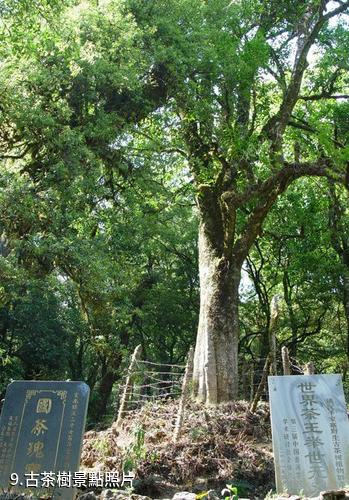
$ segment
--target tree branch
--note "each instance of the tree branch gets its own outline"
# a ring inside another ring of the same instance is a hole
[[[317,134],[318,130],[310,126],[307,122],[296,117],[295,116],[293,120],[289,120],[288,125],[298,129],[303,130],[307,132]],[[337,147],[342,148],[345,146],[342,143],[335,139],[331,138],[329,138]]]
[[[324,99],[347,99],[349,98],[349,94],[334,95],[330,95],[325,92],[324,93],[307,96],[300,96],[297,98],[302,100],[309,101],[314,101]]]
[[[346,10],[349,6],[348,0],[337,8],[324,15],[322,10],[325,6],[322,2],[319,10],[318,8],[318,19],[314,24],[315,13],[306,12],[300,24],[299,37],[299,46],[292,72],[291,79],[278,112],[270,118],[264,126],[262,132],[262,136],[269,138],[272,142],[272,150],[277,151],[280,147],[284,132],[298,98],[304,73],[307,66],[307,56],[321,29],[328,20]]]
[[[332,18],[333,17],[342,13],[349,7],[349,1],[342,1],[344,2],[340,2],[340,6],[327,13],[327,14],[322,17],[325,21],[325,22]]]
[[[233,253],[238,262],[243,262],[256,238],[260,234],[263,223],[272,206],[280,194],[284,192],[290,183],[299,178],[305,176],[317,176],[330,178],[334,181],[345,183],[345,173],[333,171],[333,167],[329,170],[330,165],[328,159],[322,159],[314,163],[285,163],[282,169],[265,181],[252,187],[245,195],[245,202],[249,201],[254,197],[259,201],[250,215],[241,236],[234,245]]]

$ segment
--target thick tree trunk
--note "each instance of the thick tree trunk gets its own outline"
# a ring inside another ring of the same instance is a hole
[[[193,383],[193,394],[196,399],[208,403],[213,404],[236,399],[238,388],[238,344],[239,332],[238,309],[238,293],[241,271],[241,266],[234,265],[232,261],[223,250],[224,245],[216,233],[216,240],[210,237],[204,220],[200,225],[199,232],[199,263],[200,285],[200,311],[198,331],[194,360]]]

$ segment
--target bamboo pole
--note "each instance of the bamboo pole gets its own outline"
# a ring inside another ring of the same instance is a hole
[[[133,385],[133,374],[136,368],[137,362],[140,358],[141,352],[141,345],[138,345],[135,349],[133,353],[129,367],[121,400],[117,418],[115,428],[119,427],[124,416],[124,414],[127,408],[127,405],[131,388]]]
[[[188,353],[187,362],[184,376],[182,384],[182,390],[176,422],[173,437],[173,442],[176,443],[179,438],[182,426],[185,408],[185,404],[189,396],[190,390],[189,384],[192,379],[193,370],[193,366],[194,352],[193,348],[191,347]]]

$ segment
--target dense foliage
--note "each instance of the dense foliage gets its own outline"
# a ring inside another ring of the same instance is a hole
[[[182,362],[195,339],[199,312],[197,225],[207,193],[220,188],[227,206],[236,202],[234,234],[227,232],[230,239],[248,242],[240,293],[240,361],[260,367],[270,348],[270,303],[277,294],[280,308],[276,333],[277,349],[287,344],[296,363],[314,360],[317,370],[342,372],[346,377],[349,360],[349,289],[348,130],[348,32],[345,14],[348,2],[294,2],[174,0],[169,1],[107,0],[0,1],[0,394],[11,379],[83,379],[92,387],[91,422],[96,422],[109,411],[114,386],[119,381],[131,350],[141,342],[145,358],[166,363]],[[298,101],[282,125],[283,145],[279,144],[275,123],[292,90],[292,61],[309,29],[317,30]],[[274,187],[270,201],[268,179],[278,176],[281,155],[289,176]],[[300,26],[300,19],[310,18],[321,6],[324,10],[317,21],[322,27]],[[255,215],[263,211],[263,216],[256,226]],[[338,9],[338,15],[322,19]]]

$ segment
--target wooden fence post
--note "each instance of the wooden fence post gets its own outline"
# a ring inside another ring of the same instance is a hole
[[[127,375],[123,392],[121,399],[117,418],[115,428],[118,428],[124,416],[124,414],[127,408],[127,402],[128,404],[130,390],[133,385],[133,376],[137,363],[140,358],[141,352],[141,345],[138,345],[135,349],[132,356]]]
[[[262,377],[257,390],[255,394],[254,398],[250,406],[249,411],[252,413],[254,413],[257,407],[257,405],[262,394],[265,385],[267,381],[267,377],[272,363],[273,357],[272,353],[269,353],[266,359],[265,364],[263,370]]]
[[[250,368],[250,374],[249,372],[250,378],[250,402],[252,402],[254,397],[254,365],[252,361],[252,364]]]
[[[279,299],[280,299],[279,295],[274,295],[271,301],[270,308],[270,321],[269,328],[270,346],[270,350],[272,354],[273,359],[272,360],[272,374],[277,376],[277,361],[276,334],[277,326],[279,315]]]
[[[291,364],[290,362],[288,350],[286,346],[283,346],[281,352],[282,357],[283,373],[285,375],[291,375]]]
[[[243,358],[242,363],[241,371],[242,391],[242,399],[247,400],[248,383],[247,378],[248,373],[247,372],[247,367],[246,363],[245,358]]]
[[[183,421],[184,412],[185,408],[185,404],[188,398],[190,390],[189,384],[192,379],[193,370],[194,350],[192,346],[188,353],[187,362],[183,379],[182,386],[182,390],[176,422],[173,437],[173,442],[175,443],[178,441],[180,434]]]
[[[314,375],[315,373],[314,365],[313,362],[309,362],[305,364],[304,375]]]
[[[251,397],[252,402],[251,402],[249,410],[252,413],[254,413],[256,409],[264,388],[267,382],[267,378],[271,368],[272,368],[272,372],[275,376],[277,374],[276,351],[276,332],[277,324],[279,316],[279,295],[274,295],[271,301],[270,308],[269,340],[270,342],[270,350],[265,362],[261,379],[256,392],[253,398]]]

